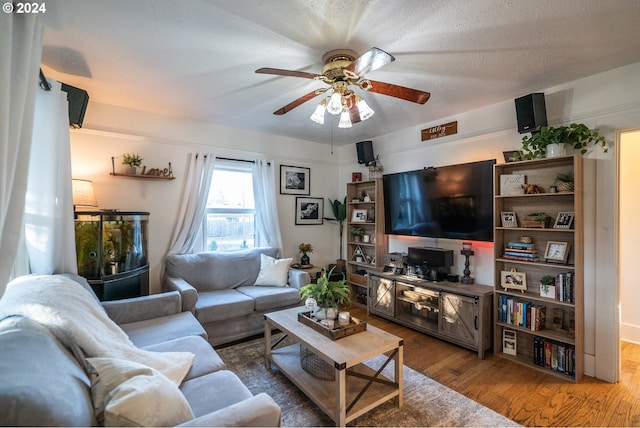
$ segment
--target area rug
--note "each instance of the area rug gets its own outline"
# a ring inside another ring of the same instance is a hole
[[[404,385],[404,405],[400,410],[394,399],[363,415],[350,422],[348,426],[457,426],[492,427],[520,425],[417,372],[404,365],[403,369]],[[282,426],[291,427],[334,426],[334,422],[281,373],[273,365],[271,370],[266,369],[264,363],[264,338],[258,338],[216,350],[230,370],[236,373],[253,394],[266,392],[282,407]]]

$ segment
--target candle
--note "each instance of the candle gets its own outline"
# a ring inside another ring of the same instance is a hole
[[[341,325],[348,325],[350,322],[350,313],[346,311],[340,311],[338,315],[338,323]]]

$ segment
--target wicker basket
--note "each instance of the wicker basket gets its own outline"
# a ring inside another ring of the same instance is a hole
[[[319,379],[327,381],[335,381],[335,369],[329,364],[301,344],[300,345],[300,361],[302,367],[306,372]]]
[[[561,182],[557,183],[558,192],[573,192],[574,190],[574,183],[570,182]]]

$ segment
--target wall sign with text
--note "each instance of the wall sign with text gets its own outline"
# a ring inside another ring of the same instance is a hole
[[[450,135],[457,134],[457,121],[453,121],[445,124],[435,126],[422,130],[421,133],[422,141],[424,141],[442,137]]]

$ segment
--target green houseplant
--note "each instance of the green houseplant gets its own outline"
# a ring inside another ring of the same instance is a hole
[[[525,159],[535,159],[545,157],[548,147],[553,144],[561,145],[565,144],[570,146],[575,150],[579,151],[581,155],[587,153],[589,145],[597,145],[603,148],[604,153],[608,151],[607,145],[603,136],[600,136],[598,130],[590,130],[586,125],[581,124],[572,123],[566,127],[565,125],[556,127],[550,126],[538,126],[531,135],[527,135],[522,138],[522,152]]]
[[[122,165],[126,165],[130,168],[129,172],[135,174],[136,172],[136,168],[141,166],[143,158],[142,158],[138,155],[134,153],[130,154],[128,153],[124,153],[123,156]]]
[[[336,199],[332,201],[330,198],[328,199],[334,216],[333,218],[325,217],[324,219],[328,221],[336,221],[339,225],[339,259],[336,261],[338,265],[342,265],[347,264],[343,257],[343,242],[344,222],[346,218],[347,214],[347,209],[346,196],[345,196],[342,203]]]
[[[557,173],[555,181],[557,185],[558,190],[562,192],[572,192],[574,189],[574,178],[573,173],[574,172],[570,171],[566,173]]]
[[[358,226],[353,226],[351,229],[351,234],[353,235],[354,239],[355,242],[359,242],[361,238],[364,234],[364,230],[362,227]]]
[[[300,290],[301,299],[313,299],[318,309],[315,314],[320,318],[325,318],[334,319],[337,314],[340,305],[350,305],[350,290],[345,279],[334,281],[330,280],[333,270],[328,271],[324,269],[322,274],[317,280],[315,284],[313,283],[303,286]],[[309,306],[306,300],[305,305]]]
[[[545,297],[555,298],[555,277],[551,275],[544,275],[540,280],[540,296]]]

